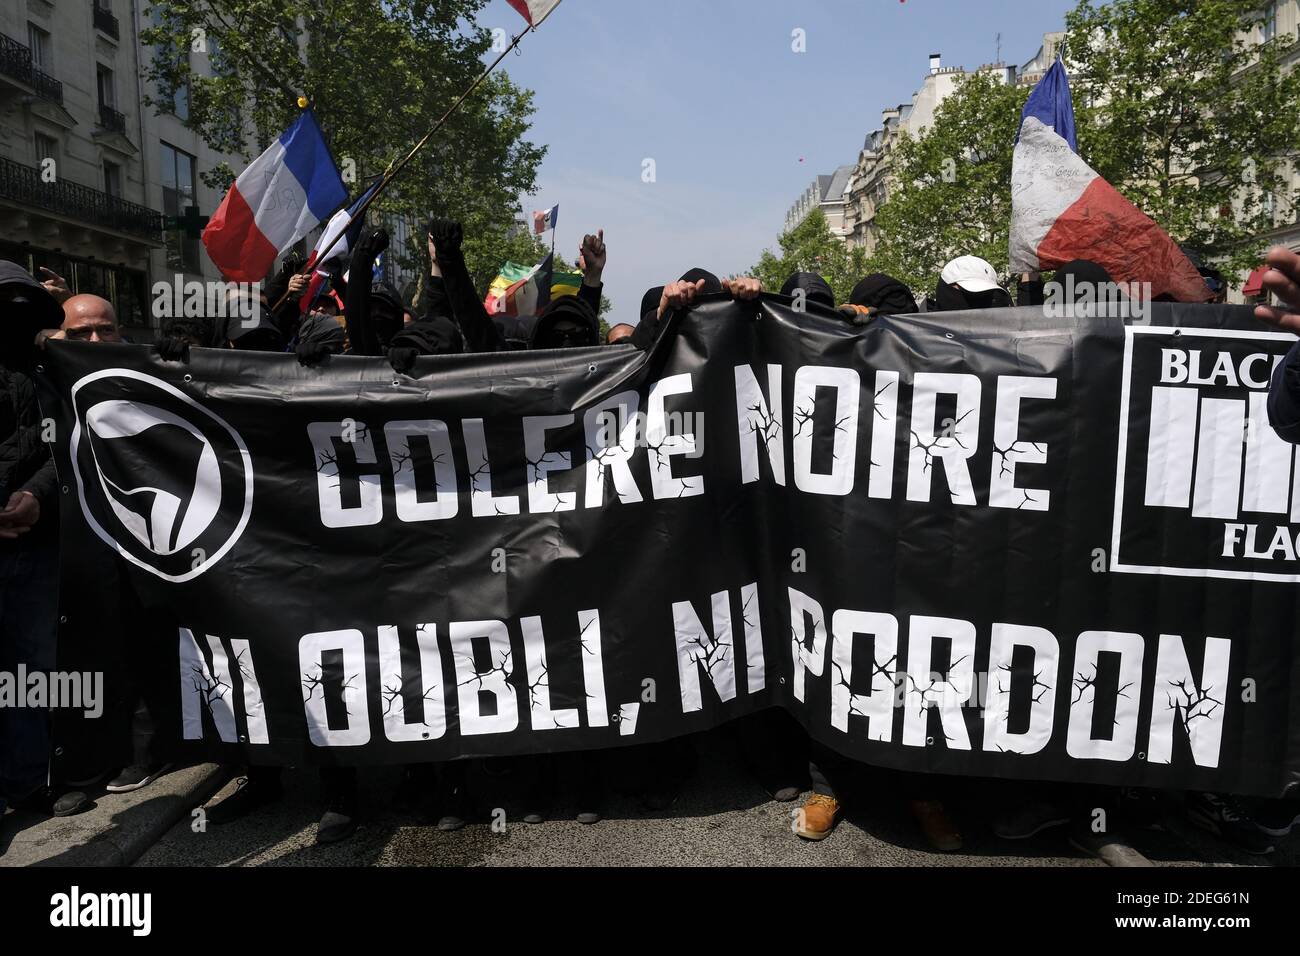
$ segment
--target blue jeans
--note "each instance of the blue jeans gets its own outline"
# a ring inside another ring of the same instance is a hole
[[[0,670],[16,680],[19,663],[24,664],[27,672],[54,670],[56,663],[58,599],[58,545],[51,541],[28,546],[5,544],[0,552]],[[0,796],[13,800],[23,798],[48,783],[50,752],[50,715],[48,709],[21,707],[0,707]]]

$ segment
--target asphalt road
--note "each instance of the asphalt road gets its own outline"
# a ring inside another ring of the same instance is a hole
[[[1104,866],[1070,848],[1061,829],[1021,842],[1002,841],[990,831],[990,822],[1011,792],[992,782],[964,783],[949,801],[967,842],[961,853],[941,854],[928,850],[897,793],[863,794],[854,810],[829,839],[816,843],[803,842],[790,832],[792,804],[774,803],[745,770],[725,730],[696,739],[697,768],[667,811],[647,811],[636,794],[618,792],[625,768],[612,768],[613,784],[602,821],[589,827],[577,823],[562,802],[548,822],[531,826],[518,819],[520,782],[507,766],[475,767],[470,788],[481,794],[478,818],[460,832],[444,833],[391,809],[391,798],[400,774],[394,767],[362,773],[363,826],[350,841],[331,847],[315,846],[316,822],[321,811],[319,777],[309,769],[285,772],[285,800],[242,820],[195,833],[190,819],[179,822],[139,859],[137,865],[446,866]],[[1188,826],[1172,804],[1159,831],[1132,832],[1129,841],[1157,865],[1202,866],[1231,865],[1295,866],[1300,860],[1300,832],[1269,857],[1251,857]],[[492,810],[504,810],[504,826],[490,826]]]

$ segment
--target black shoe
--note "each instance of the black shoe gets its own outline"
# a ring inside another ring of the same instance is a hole
[[[1186,805],[1188,819],[1195,825],[1231,843],[1245,852],[1254,855],[1265,855],[1273,852],[1275,840],[1247,815],[1233,796],[1205,793],[1188,793]]]
[[[170,768],[171,764],[156,764],[151,766],[133,765],[125,768],[106,785],[106,791],[113,793],[122,793],[135,791],[144,788],[153,782]]]
[[[336,844],[348,839],[354,835],[358,826],[358,801],[355,792],[334,793],[328,800],[326,810],[319,822],[316,843],[320,845]]]
[[[15,811],[33,812],[44,816],[65,817],[82,813],[92,808],[94,804],[85,793],[78,791],[61,792],[47,787],[42,787],[27,796],[10,804]]]
[[[220,802],[206,809],[207,822],[220,825],[236,821],[264,807],[278,802],[283,797],[283,787],[278,773],[273,775],[261,773],[240,778],[234,793]]]
[[[435,805],[439,814],[436,825],[437,829],[444,832],[454,832],[464,828],[471,813],[464,770],[445,767],[439,775]]]

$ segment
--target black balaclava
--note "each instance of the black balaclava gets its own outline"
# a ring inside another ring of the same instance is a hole
[[[966,291],[957,286],[939,280],[936,289],[936,311],[958,311],[1008,307],[1012,304],[1010,296],[1006,290],[999,288],[977,293]]]
[[[300,345],[307,345],[324,352],[332,354],[343,354],[346,344],[346,331],[334,317],[321,313],[313,313],[303,319],[299,326],[297,336]]]
[[[1113,283],[1112,277],[1105,268],[1091,260],[1077,259],[1064,264],[1056,270],[1053,280],[1061,286],[1063,295],[1067,293],[1073,288],[1074,294],[1070,304],[1077,304],[1082,297],[1082,288],[1091,285],[1095,299],[1101,285]],[[1073,276],[1073,287],[1068,281]]]
[[[0,260],[0,361],[22,363],[32,357],[36,335],[43,329],[59,328],[63,320],[62,308],[44,286],[19,265],[10,261]]]
[[[910,288],[902,282],[886,274],[876,273],[865,277],[857,283],[851,293],[850,304],[876,309],[879,314],[884,315],[911,314],[917,311],[916,299]]]
[[[247,320],[237,316],[229,316],[221,320],[224,324],[221,344],[231,343],[229,347],[239,350],[274,352],[284,351],[284,342],[277,326],[259,309],[256,324],[246,325]]]
[[[596,313],[588,303],[574,296],[563,296],[552,301],[541,314],[532,333],[530,348],[541,349],[595,347],[600,345],[599,320]]]
[[[427,318],[413,323],[393,337],[390,347],[390,351],[401,348],[413,348],[419,356],[452,355],[464,353],[464,341],[458,326],[450,318]]]
[[[815,273],[809,272],[796,272],[787,279],[781,290],[781,294],[787,296],[793,296],[797,290],[803,289],[807,301],[813,302],[831,309],[836,307],[835,299],[833,290],[823,277]]]

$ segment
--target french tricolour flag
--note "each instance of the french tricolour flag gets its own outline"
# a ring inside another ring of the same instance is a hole
[[[347,200],[347,191],[312,112],[306,109],[295,123],[239,176],[203,232],[202,240],[212,261],[229,281],[256,282],[265,278],[279,255],[305,236]]]
[[[1152,297],[1168,293],[1180,301],[1205,301],[1210,295],[1202,277],[1165,231],[1118,192],[1079,157],[1068,75],[1059,58],[1033,91],[1025,107],[1013,159],[1010,243],[1010,271],[1014,273],[1052,270],[1075,259],[1086,259],[1103,266],[1117,283],[1150,283]]]
[[[511,6],[519,12],[528,22],[531,27],[535,28],[550,15],[562,0],[508,0]]]
[[[558,212],[559,206],[557,205],[548,210],[538,211],[533,213],[534,221],[534,233],[538,235],[542,234],[548,230],[554,230],[558,222]]]

